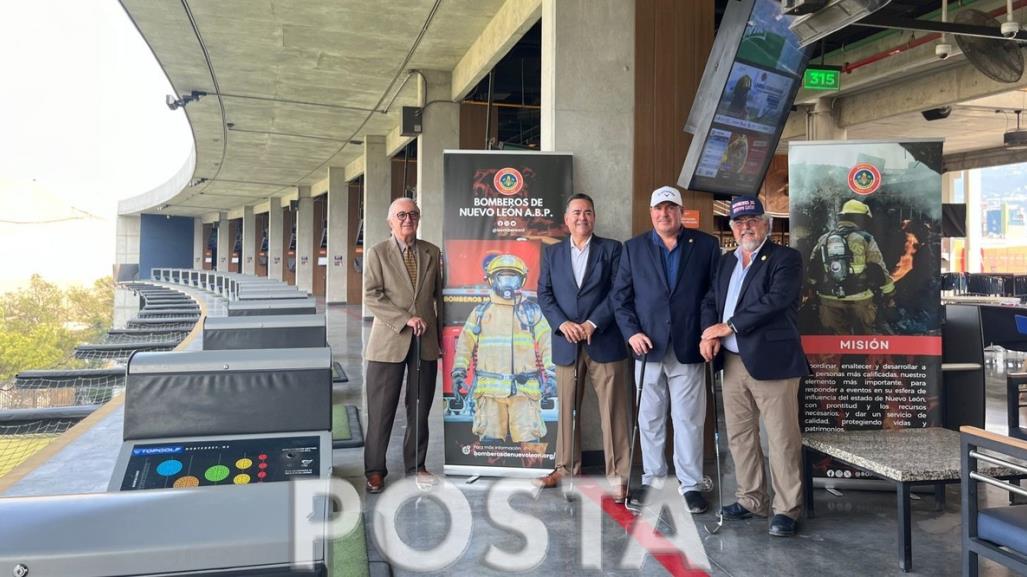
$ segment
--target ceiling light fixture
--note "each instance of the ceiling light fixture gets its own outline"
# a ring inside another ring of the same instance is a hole
[[[1016,129],[1005,132],[1003,136],[1004,147],[1011,150],[1023,150],[1027,149],[1027,130],[1021,129],[1021,120],[1022,110],[1014,110],[1017,120],[1016,125]]]

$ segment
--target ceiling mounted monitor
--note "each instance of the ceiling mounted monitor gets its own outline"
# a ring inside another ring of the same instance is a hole
[[[762,183],[788,117],[808,59],[808,50],[800,46],[789,25],[794,17],[782,14],[780,0],[741,0],[729,2],[716,37],[685,128],[693,137],[677,183],[684,188],[726,195],[756,194]]]
[[[798,38],[801,46],[807,46],[847,26],[855,23],[889,4],[891,0],[831,0],[818,10],[795,19],[790,26]],[[786,9],[790,0],[781,0]]]

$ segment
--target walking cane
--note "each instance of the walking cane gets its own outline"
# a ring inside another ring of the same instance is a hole
[[[715,429],[714,433],[715,443],[717,482],[717,513],[718,521],[716,525],[711,529],[709,525],[703,525],[710,534],[716,534],[724,524],[722,490],[722,475],[720,458],[719,423],[715,375],[712,360],[706,363],[706,375],[711,383],[713,408]]]
[[[625,495],[625,507],[634,511],[636,510],[630,505],[631,497],[631,485],[635,448],[639,429],[638,425],[641,395],[644,385],[644,379],[647,362],[648,353],[642,354],[642,361],[639,378],[636,385],[633,426],[629,451],[629,470]]]
[[[574,403],[572,407],[572,421],[571,425],[572,447],[572,452],[570,458],[571,464],[569,490],[564,492],[564,496],[567,501],[571,500],[574,493],[575,463],[575,459],[581,460],[577,453],[577,444],[576,427],[578,419],[579,406],[580,402],[578,390],[579,390],[578,379],[578,367],[581,354],[581,341],[576,342],[576,353],[574,361],[573,377],[574,389]]]
[[[420,387],[422,372],[421,347],[421,335],[414,335],[414,350],[416,358],[415,385],[416,396],[415,409],[415,483],[420,491],[427,491],[431,489],[431,485],[421,483],[419,476],[419,457],[420,449],[419,445],[421,393]]]

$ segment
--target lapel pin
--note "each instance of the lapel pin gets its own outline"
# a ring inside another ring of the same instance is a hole
[[[760,260],[763,261],[765,261],[767,257],[765,256],[767,255],[763,255]]]

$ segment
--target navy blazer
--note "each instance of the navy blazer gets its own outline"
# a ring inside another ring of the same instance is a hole
[[[734,313],[730,320],[735,327],[739,353],[746,369],[753,378],[760,380],[773,380],[800,377],[810,374],[810,368],[802,348],[797,319],[803,277],[802,260],[799,252],[791,248],[778,245],[768,239],[760,250],[745,277]],[[723,320],[723,313],[730,280],[737,262],[736,255],[732,252],[721,257],[713,285],[703,304],[703,329]]]
[[[555,365],[573,365],[576,354],[576,345],[569,342],[558,329],[565,320],[581,324],[590,319],[596,326],[590,344],[585,344],[589,357],[597,362],[612,362],[626,359],[627,353],[623,339],[613,317],[609,298],[621,253],[621,244],[616,241],[592,235],[586,268],[581,287],[577,286],[571,264],[571,247],[569,237],[556,244],[545,247],[538,286],[538,301],[552,330],[552,357]]]
[[[612,302],[617,323],[625,339],[639,332],[646,334],[653,343],[653,349],[649,353],[649,360],[654,362],[663,361],[668,345],[672,344],[677,360],[682,363],[704,363],[699,351],[701,305],[712,281],[715,266],[720,253],[718,241],[711,235],[695,230],[685,228],[678,243],[681,251],[677,283],[672,291],[667,281],[659,248],[653,243],[651,230],[626,241],[615,283]]]

